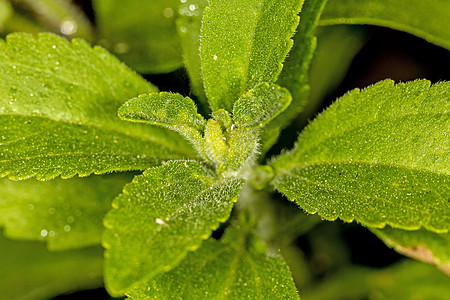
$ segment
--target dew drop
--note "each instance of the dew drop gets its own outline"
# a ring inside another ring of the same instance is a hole
[[[180,30],[181,33],[186,33],[187,32],[187,28],[184,26],[180,26],[179,30]]]
[[[77,32],[77,25],[75,21],[71,19],[64,19],[60,24],[60,32],[66,35],[71,35]]]
[[[65,232],[69,232],[71,230],[71,226],[70,225],[66,225],[65,224],[64,229]]]
[[[55,49],[56,49],[56,45],[53,45],[52,48]]]
[[[217,55],[214,55],[213,58],[215,60],[219,59],[218,58]]]
[[[48,235],[48,231],[46,229],[42,229],[40,233],[40,234],[42,237],[46,237]]]
[[[49,237],[55,237],[56,233],[53,231],[49,231],[48,234]]]
[[[195,11],[197,7],[195,4],[190,4],[189,7],[190,12],[191,11]]]
[[[52,215],[55,214],[55,208],[49,208],[48,212],[50,212],[48,213]]]
[[[27,205],[27,209],[31,211],[34,209],[34,205],[30,203],[30,204]]]
[[[174,12],[172,8],[168,7],[169,8],[165,8],[163,12],[164,16],[164,17],[168,18],[172,18],[174,14]]]
[[[187,0],[180,0],[181,3],[186,3]]]
[[[66,219],[68,223],[73,223],[74,221],[74,217],[72,216],[68,216],[70,217],[66,217],[68,218]]]

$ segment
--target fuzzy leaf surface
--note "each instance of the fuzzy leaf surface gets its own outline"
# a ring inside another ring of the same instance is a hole
[[[386,227],[382,229],[370,229],[374,233],[388,245],[398,252],[416,259],[435,265],[450,276],[450,232],[440,234],[427,231],[422,229],[413,231],[408,231],[396,229],[390,227]]]
[[[197,249],[200,245],[220,223],[227,220],[243,182],[239,179],[219,179],[216,174],[195,161],[169,161],[165,165],[149,169],[140,176],[136,176],[132,183],[125,186],[122,194],[114,200],[112,209],[105,218],[104,223],[107,228],[103,243],[107,249],[106,256],[106,268],[105,279],[108,290],[114,295],[120,295],[124,293],[135,284],[176,266],[186,255],[189,250]]]
[[[447,0],[432,0],[428,1],[414,0],[369,0],[365,1],[351,0],[328,0],[321,18],[320,25],[350,24],[368,24],[389,27],[395,29],[404,31],[420,37],[430,42],[450,50],[450,32],[448,29],[450,25],[450,6]]]
[[[281,258],[267,256],[265,247],[258,238],[242,226],[234,226],[226,231],[220,241],[211,238],[204,242],[200,249],[191,253],[174,269],[169,272],[158,275],[154,279],[142,284],[129,293],[130,299],[134,300],[149,299],[173,299],[177,298],[192,299],[299,299],[287,265]]]
[[[201,59],[205,89],[208,99],[213,111],[222,108],[231,111],[234,103],[241,95],[261,82],[267,82],[271,83],[275,81],[282,68],[282,64],[293,43],[291,39],[298,24],[298,14],[302,2],[291,0],[234,0],[228,1],[212,0],[209,7],[205,8],[201,36]]]
[[[162,159],[195,156],[190,146],[178,135],[164,129],[121,121],[117,115],[117,110],[125,101],[142,93],[155,92],[155,88],[129,69],[100,47],[91,48],[86,42],[76,39],[70,43],[63,39],[50,34],[41,34],[36,38],[23,34],[10,34],[5,41],[0,40],[0,71],[2,75],[0,82],[0,175],[7,175],[13,179],[24,179],[35,175],[40,179],[49,179],[57,176],[70,177],[78,173],[83,176],[115,170],[146,169]]]
[[[414,230],[422,227],[435,232],[447,232],[450,228],[450,209],[448,202],[450,195],[450,124],[449,120],[450,98],[450,83],[443,82],[430,86],[428,81],[422,80],[394,85],[392,81],[386,80],[365,89],[351,91],[336,102],[307,127],[300,137],[294,150],[281,156],[272,163],[277,175],[273,183],[276,188],[290,199],[295,201],[309,213],[317,213],[330,221],[338,218],[349,222],[355,220],[369,227],[382,227],[386,224],[396,228]]]
[[[102,45],[109,49],[122,60],[134,69],[141,73],[165,73],[170,72],[182,66],[182,62],[180,42],[177,33],[175,21],[178,14],[178,10],[179,0],[153,0],[149,1],[133,0],[124,1],[120,0],[94,0],[93,5],[96,16],[96,21],[99,29]]]
[[[104,230],[102,222],[103,217],[110,208],[113,198],[119,194],[123,186],[132,179],[131,174],[116,174],[114,175],[93,176],[86,178],[74,178],[63,180],[58,178],[47,182],[40,182],[34,179],[16,182],[6,179],[0,179],[0,226],[4,227],[4,233],[8,238],[31,240],[47,240],[47,247],[51,251],[85,247],[101,243],[102,234]]]
[[[79,290],[98,288],[102,286],[103,260],[103,250],[99,247],[94,247],[77,250],[73,250],[60,252],[50,252],[46,249],[45,244],[38,242],[21,242],[9,240],[0,235],[0,255],[2,259],[0,266],[0,273],[2,277],[0,284],[3,299],[27,300],[46,299],[50,299],[58,295]]]
[[[162,92],[158,94],[141,95],[137,98],[132,99],[122,106],[119,110],[119,117],[125,120],[133,122],[138,122],[158,125],[174,131],[178,132],[185,137],[187,141],[191,142],[199,155],[203,155],[204,143],[201,133],[205,128],[206,122],[203,117],[199,114],[193,101],[188,97],[184,97],[178,94]]]
[[[289,91],[274,84],[262,83],[256,86],[243,95],[234,103],[233,112],[233,119],[236,125],[244,127],[262,127],[273,119],[287,108],[291,102],[291,97]]]

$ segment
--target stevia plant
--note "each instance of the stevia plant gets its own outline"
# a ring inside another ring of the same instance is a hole
[[[399,84],[387,79],[363,89],[350,90],[305,127],[293,148],[275,152],[287,128],[321,93],[310,88],[310,65],[316,46],[316,26],[346,23],[382,25],[409,32],[450,50],[450,5],[444,1],[371,0],[367,1],[317,0],[211,0],[93,1],[96,27],[72,4],[61,1],[0,1],[0,28],[7,32],[27,29],[31,32],[55,28],[70,38],[77,35],[103,45],[141,73],[166,73],[184,66],[190,79],[190,96],[160,90],[102,48],[75,37],[70,42],[53,34],[10,33],[0,44],[0,176],[0,222],[4,236],[0,240],[3,299],[43,299],[71,291],[105,286],[111,296],[135,299],[299,299],[356,299],[373,296],[384,299],[446,299],[450,293],[450,155],[450,83],[443,81],[432,84],[424,79]],[[411,261],[379,271],[350,265],[325,283],[310,287],[300,278],[309,271],[293,241],[319,224],[339,219],[366,227],[396,251],[434,266]],[[23,17],[20,2],[40,17],[33,21]],[[299,205],[295,212],[282,200],[281,196]]]

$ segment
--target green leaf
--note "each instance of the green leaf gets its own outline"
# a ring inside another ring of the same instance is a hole
[[[102,45],[109,49],[121,59],[136,70],[142,73],[165,73],[170,72],[182,66],[180,43],[177,33],[175,21],[178,13],[178,8],[179,0],[153,0],[149,1],[133,0],[121,1],[123,0],[94,0],[93,4],[96,17],[96,22],[99,29],[100,41]]]
[[[120,295],[130,289],[133,285],[174,267],[186,256],[187,252],[198,248],[204,239],[208,238],[213,230],[217,228],[220,222],[226,221],[236,200],[243,181],[239,179],[220,179],[211,171],[206,169],[200,163],[193,161],[169,161],[163,166],[149,169],[141,176],[136,176],[132,183],[125,186],[123,194],[115,199],[113,203],[114,209],[107,214],[104,221],[106,228],[103,244],[107,248],[106,257],[106,268],[105,279],[107,288],[112,295]]]
[[[205,151],[208,158],[218,166],[223,165],[228,163],[228,158],[229,148],[226,142],[226,139],[223,134],[221,126],[218,122],[213,119],[209,119],[205,132]]]
[[[47,240],[47,247],[51,251],[85,247],[101,243],[101,239],[104,228],[102,222],[103,217],[110,208],[112,199],[120,193],[122,186],[131,180],[131,174],[118,174],[115,175],[92,176],[88,178],[74,178],[66,180],[58,179],[48,182],[39,182],[33,179],[16,182],[5,179],[0,179],[0,225],[4,227],[4,235],[10,238],[30,240]]]
[[[365,1],[351,0],[328,0],[320,22],[321,25],[347,24],[369,24],[388,27],[410,33],[420,37],[434,44],[450,49],[450,32],[448,29],[450,25],[450,7],[446,0],[432,0],[428,1],[414,0],[369,0]]]
[[[137,98],[132,99],[122,106],[119,110],[119,117],[128,121],[146,123],[161,126],[180,133],[187,140],[192,143],[199,155],[204,157],[204,142],[201,133],[205,128],[206,122],[203,117],[199,114],[193,101],[188,97],[184,97],[178,94],[174,94],[162,92],[158,94],[141,95]]]
[[[309,88],[308,84],[309,76],[308,76],[310,65],[316,45],[315,29],[319,18],[325,4],[326,0],[317,0],[313,1],[306,1],[303,6],[300,13],[300,21],[298,30],[294,36],[294,43],[292,48],[284,63],[284,67],[277,81],[279,85],[287,88],[290,92],[292,96],[292,101],[288,108],[266,127],[262,135],[262,152],[266,153],[274,143],[275,144],[282,129],[289,125],[294,118],[299,114],[305,105],[308,99]]]
[[[196,130],[201,132],[204,130],[206,123],[203,117],[197,113],[196,107],[193,101],[188,97],[184,97],[178,94],[177,94],[163,92],[158,94],[141,95],[137,98],[132,99],[123,105],[119,110],[119,116],[129,121],[136,121],[158,125],[178,127],[185,126],[191,127]]]
[[[91,48],[86,42],[76,39],[70,43],[63,39],[50,34],[40,34],[37,39],[25,34],[12,34],[7,37],[7,43],[0,39],[0,71],[2,75],[0,82],[0,175],[16,179],[28,178],[35,175],[39,178],[48,179],[58,176],[70,177],[78,173],[83,176],[115,170],[146,169],[162,159],[195,156],[190,146],[176,133],[171,133],[164,129],[121,121],[117,116],[117,110],[123,102],[142,93],[155,91],[154,87],[128,69],[115,58],[99,47]]]
[[[202,247],[195,252],[189,254],[178,267],[171,271],[157,276],[152,280],[137,287],[129,293],[130,299],[136,300],[141,299],[173,299],[177,298],[190,299],[299,299],[287,265],[281,258],[267,256],[264,245],[249,229],[242,226],[235,226],[228,229],[220,241],[211,238],[203,243]]]
[[[358,267],[351,267],[337,273],[321,283],[302,291],[302,296],[304,299],[317,300],[337,300],[360,299],[373,299],[387,300],[410,299],[422,299],[447,300],[450,292],[450,278],[446,276],[435,268],[429,265],[412,261],[406,261],[380,270]]]
[[[71,292],[78,290],[98,288],[102,286],[103,252],[100,247],[90,248],[60,252],[50,252],[46,249],[45,244],[38,242],[19,242],[6,239],[0,235],[0,257],[2,257],[2,262],[0,265],[0,273],[2,277],[0,284],[3,299],[28,300],[45,299],[49,299],[60,294]]]
[[[210,5],[205,10],[201,35],[201,57],[204,83],[207,96],[213,111],[222,108],[231,111],[233,104],[241,95],[261,82],[274,82],[281,70],[283,61],[292,45],[291,39],[298,23],[298,14],[302,1],[294,0],[233,0],[227,1],[211,0]]]
[[[233,120],[237,126],[248,127],[261,127],[268,123],[285,110],[291,102],[291,97],[289,91],[274,84],[263,83],[259,84],[239,98],[234,104],[233,111]]]
[[[398,252],[416,259],[435,265],[450,276],[450,233],[439,234],[423,230],[407,231],[386,227],[382,229],[370,229],[374,233],[388,245]]]
[[[450,195],[450,140],[448,134],[450,130],[449,114],[450,86],[448,82],[437,83],[431,87],[428,81],[422,80],[394,85],[392,81],[386,80],[365,89],[351,91],[336,102],[307,127],[300,137],[297,145],[293,151],[281,156],[272,163],[276,174],[273,185],[290,199],[295,201],[309,213],[317,213],[330,221],[338,218],[349,222],[355,220],[369,227],[382,227],[386,224],[396,228],[412,230],[422,227],[435,232],[447,232],[450,228],[450,209],[448,202]]]
[[[259,139],[260,132],[260,128],[253,128],[237,127],[232,130],[229,137],[230,141],[230,145],[228,161],[228,168],[233,171],[240,171],[238,170],[248,171],[252,167],[256,160],[259,153],[259,145],[260,137]]]
[[[188,72],[191,85],[191,89],[194,95],[198,96],[203,109],[208,106],[203,83],[200,54],[200,33],[202,24],[203,12],[205,8],[208,4],[208,0],[185,0],[180,3],[178,11],[179,15],[176,20],[177,30],[180,40],[183,53],[183,59],[186,70]]]

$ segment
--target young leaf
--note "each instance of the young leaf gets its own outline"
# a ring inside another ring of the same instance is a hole
[[[291,102],[291,97],[289,91],[274,84],[263,83],[259,84],[239,98],[234,104],[233,111],[233,120],[237,126],[248,127],[261,127],[268,123],[285,110]]]
[[[388,27],[410,33],[420,37],[432,43],[446,48],[450,50],[450,31],[448,30],[450,17],[450,7],[446,1],[438,0],[420,1],[422,0],[368,0],[364,1],[352,0],[328,0],[320,22],[321,25],[347,24],[369,24]]]
[[[134,69],[142,73],[165,73],[170,72],[182,66],[180,43],[176,29],[175,21],[178,11],[179,0],[153,0],[149,1],[133,0],[121,1],[123,0],[94,0],[93,5],[96,16],[96,22],[99,28],[100,41],[102,45],[109,49],[121,59]]]
[[[407,231],[386,227],[382,229],[370,229],[389,246],[398,252],[416,259],[435,265],[450,276],[450,233],[439,234],[427,231],[422,229],[413,231]]]
[[[102,286],[103,252],[100,247],[90,248],[53,253],[49,252],[43,243],[37,242],[19,242],[6,239],[0,234],[0,257],[2,257],[2,262],[0,265],[0,273],[2,277],[0,284],[3,299],[19,299],[23,300],[42,299],[49,299],[58,295],[78,290],[98,288]]]
[[[260,128],[248,128],[242,127],[240,128],[235,128],[231,131],[230,138],[230,147],[228,159],[228,168],[233,171],[238,171],[241,169],[248,169],[244,167],[251,167],[254,163],[259,153],[259,142]]]
[[[139,94],[155,91],[154,87],[128,69],[110,54],[98,47],[92,48],[83,41],[75,39],[70,43],[63,39],[50,34],[41,34],[36,38],[23,34],[10,34],[6,41],[0,40],[0,71],[3,75],[0,79],[0,175],[16,179],[28,178],[35,175],[39,178],[48,179],[58,176],[69,177],[77,174],[86,175],[117,170],[144,169],[163,159],[195,156],[191,148],[175,133],[171,133],[164,129],[121,121],[117,116],[117,109],[125,101]]]
[[[103,244],[107,249],[105,279],[108,290],[113,295],[121,295],[137,283],[175,267],[186,255],[188,251],[198,248],[203,240],[207,238],[218,225],[228,219],[233,204],[236,200],[243,181],[239,179],[219,179],[213,172],[206,169],[199,163],[194,161],[170,161],[162,166],[149,169],[141,176],[136,176],[132,183],[125,186],[123,194],[116,198],[113,203],[114,209],[109,212],[105,218],[104,222],[107,229],[104,236]]]
[[[241,95],[261,82],[274,82],[281,70],[283,61],[292,45],[291,39],[298,23],[298,14],[302,2],[298,0],[232,0],[228,1],[210,0],[210,7],[205,8],[201,36],[201,58],[204,83],[207,96],[213,111],[222,108],[231,111],[233,104]]]
[[[208,122],[205,132],[205,150],[206,154],[210,161],[215,162],[217,166],[224,165],[228,163],[228,155],[229,149],[227,144],[223,135],[221,126],[218,122],[211,118]]]
[[[450,127],[449,117],[450,83],[446,82],[437,83],[431,87],[428,81],[422,80],[396,85],[390,80],[385,80],[362,91],[354,90],[342,97],[307,127],[301,136],[295,149],[289,153],[283,155],[273,162],[276,175],[273,185],[290,199],[295,201],[309,213],[316,213],[329,220],[340,218],[345,221],[357,221],[369,227],[382,227],[386,224],[396,228],[412,230],[422,227],[435,232],[446,232],[450,230],[450,209],[448,202],[450,195],[450,140],[448,134]]]
[[[137,98],[132,99],[122,106],[119,110],[119,117],[128,121],[146,123],[157,125],[176,131],[182,134],[186,139],[192,143],[199,154],[203,156],[203,139],[200,133],[204,131],[206,123],[203,117],[199,114],[193,101],[188,97],[184,97],[178,94],[174,94],[162,92],[158,94],[141,95]]]
[[[220,241],[211,238],[203,243],[202,247],[195,252],[189,254],[174,270],[157,276],[133,289],[129,294],[130,299],[134,300],[143,299],[173,299],[181,297],[185,299],[299,299],[288,268],[281,258],[267,256],[264,246],[261,241],[246,228],[235,226],[228,229]]]
[[[109,209],[113,198],[119,194],[123,185],[131,180],[131,174],[119,174],[115,175],[92,176],[88,178],[74,178],[66,180],[58,179],[47,182],[39,182],[33,179],[16,182],[5,179],[0,179],[0,225],[4,227],[5,236],[16,239],[35,240],[46,240],[48,249],[52,251],[86,247],[101,243],[101,239],[104,228],[102,222],[103,217]]]

